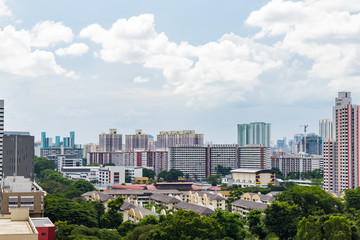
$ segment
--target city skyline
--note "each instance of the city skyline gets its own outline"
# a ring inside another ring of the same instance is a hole
[[[251,122],[271,122],[272,141],[283,137],[292,138],[294,134],[303,132],[300,125],[309,125],[308,133],[318,133],[318,123],[320,119],[331,118],[332,97],[338,92],[351,90],[354,102],[360,102],[360,94],[358,66],[360,45],[357,40],[359,31],[357,18],[360,8],[356,1],[275,1],[229,1],[225,3],[212,3],[207,1],[172,3],[165,1],[141,1],[131,2],[108,1],[106,5],[93,1],[55,1],[51,3],[41,0],[28,2],[24,0],[14,1],[0,0],[0,47],[2,62],[0,69],[0,99],[5,99],[5,130],[28,130],[39,141],[41,132],[47,132],[50,136],[67,135],[69,131],[76,131],[78,143],[98,142],[98,134],[110,128],[117,128],[120,134],[128,134],[139,128],[154,136],[160,131],[193,129],[204,134],[204,142],[223,143],[237,143],[236,125]]]

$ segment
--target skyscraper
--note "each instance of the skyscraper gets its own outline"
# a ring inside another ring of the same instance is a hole
[[[333,121],[329,119],[323,119],[319,120],[319,135],[324,139],[332,139],[333,137]]]
[[[351,92],[339,92],[338,96],[335,100],[335,105],[333,108],[334,140],[329,139],[328,141],[324,141],[324,149],[323,147],[324,155],[324,189],[331,192],[341,192],[346,189],[353,189],[360,186],[359,169],[359,109],[359,105],[352,105]]]
[[[99,151],[104,152],[112,152],[121,151],[122,149],[122,134],[117,134],[117,129],[109,129],[109,133],[108,134],[106,133],[99,134]]]
[[[271,123],[259,122],[252,122],[249,124],[238,124],[237,127],[238,139],[238,143],[240,147],[245,146],[249,144],[253,145],[254,144],[260,144],[264,146],[265,147],[270,147]]]
[[[125,143],[126,151],[132,151],[135,149],[137,149],[148,150],[149,146],[148,141],[149,135],[142,133],[142,131],[141,129],[137,129],[136,131],[135,129],[135,134],[131,135],[125,135]]]
[[[2,179],[3,174],[2,176],[3,171],[2,167],[3,163],[3,145],[4,127],[4,100],[0,100],[0,164],[1,162],[0,169],[0,179]]]

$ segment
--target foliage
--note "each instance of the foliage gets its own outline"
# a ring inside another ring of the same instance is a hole
[[[94,162],[95,163],[91,163],[86,166],[101,166],[99,164]]]
[[[247,232],[243,229],[244,223],[240,215],[236,213],[228,213],[221,210],[217,210],[215,215],[211,215],[210,218],[214,218],[220,226],[221,230],[220,232],[221,238],[229,237],[235,240],[238,240],[246,238]]]
[[[311,214],[318,212],[323,212],[326,214],[341,212],[342,210],[342,205],[339,199],[332,197],[329,193],[325,192],[322,188],[315,186],[295,186],[277,195],[276,200],[286,202],[290,204],[296,204],[299,208],[302,214],[302,216],[306,217]]]
[[[216,186],[221,183],[221,179],[220,175],[210,175],[209,177],[208,175],[207,182],[213,186]]]
[[[143,168],[143,177],[148,177],[150,179],[155,179],[155,172],[152,170],[145,168]]]
[[[285,178],[286,180],[291,179],[300,179],[300,172],[291,172],[287,173],[287,174]]]
[[[274,167],[270,169],[276,173],[275,176],[277,179],[284,179],[284,175],[283,174],[279,168]]]
[[[184,175],[181,171],[173,169],[172,168],[169,172],[165,171],[160,172],[158,175],[158,179],[159,181],[163,179],[164,180],[168,182],[174,182],[178,181],[178,178],[184,176]]]
[[[264,222],[267,229],[271,232],[275,233],[280,239],[280,240],[285,239],[291,239],[296,235],[299,218],[300,214],[298,205],[291,205],[285,202],[281,202],[275,201],[264,210],[265,215]]]
[[[357,210],[360,210],[360,187],[355,188],[357,189],[349,189],[345,190],[345,196],[346,206],[348,209],[353,208]]]
[[[158,224],[156,229],[149,232],[147,239],[153,239],[155,240],[160,239],[164,240],[181,239],[194,239],[197,237],[201,237],[201,239],[219,239],[221,233],[221,227],[217,221],[213,218],[209,217],[202,217],[194,212],[190,211],[186,212],[180,209],[176,213],[167,215],[166,220]],[[133,229],[136,230],[137,228]]]
[[[224,167],[221,165],[217,165],[219,166],[215,167],[215,169],[218,175],[223,176],[229,175],[231,172],[231,168],[229,167]]]
[[[72,225],[57,225],[56,238],[57,239],[65,240],[90,239],[99,240],[97,239],[112,240],[119,240],[122,238],[121,237],[117,231],[105,229],[94,228],[89,228],[84,226],[80,226],[71,224]]]
[[[66,198],[53,195],[46,195],[45,200],[44,215],[50,218],[52,222],[61,221],[66,221],[70,224],[76,224],[83,225],[89,227],[94,227],[98,226],[97,216],[97,212],[92,206],[87,203],[79,203]]]
[[[108,211],[104,213],[102,217],[101,216],[100,226],[102,227],[114,229],[118,229],[123,220],[122,214],[120,212],[120,208],[123,204],[124,203],[124,199],[122,197],[118,197],[117,199],[109,201],[107,205],[108,207]]]
[[[54,161],[46,159],[45,157],[39,157],[35,156],[34,159],[34,174],[35,172],[36,176],[39,176],[41,172],[47,169],[53,170],[57,167],[56,166],[54,162]]]
[[[319,221],[316,221],[314,217],[310,215],[309,214],[308,218],[303,217],[303,219],[299,222],[298,227],[297,234],[297,238],[300,240],[320,240],[324,239],[322,237],[321,225]]]
[[[331,216],[329,220],[324,223],[324,229],[325,239],[342,240],[350,240],[351,238],[351,230],[347,221],[345,217],[337,216]]]
[[[117,228],[119,234],[124,237],[125,236],[126,236],[128,232],[132,231],[136,226],[134,223],[127,221],[125,222],[123,222],[118,228],[118,230]]]
[[[247,224],[251,233],[261,239],[263,239],[267,236],[267,232],[265,226],[263,222],[263,218],[261,210],[255,209],[251,211],[250,212],[246,217]]]
[[[117,166],[113,163],[107,163],[103,164],[103,167],[108,166]]]

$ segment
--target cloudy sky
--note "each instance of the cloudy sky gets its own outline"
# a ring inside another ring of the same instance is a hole
[[[0,0],[0,98],[5,99],[5,130],[28,130],[39,139],[41,131],[46,131],[50,137],[57,135],[66,136],[70,130],[76,131],[77,143],[97,142],[99,133],[115,127],[123,134],[130,134],[137,128],[155,136],[161,130],[193,129],[204,134],[206,140],[215,143],[236,143],[236,124],[254,121],[263,121],[272,123],[272,140],[303,131],[299,125],[308,124],[310,132],[318,132],[318,120],[331,117],[333,101],[338,91],[352,91],[354,103],[360,103],[360,0],[306,0],[302,1],[262,0],[195,1],[139,0],[130,1],[60,0],[53,1],[37,0]]]

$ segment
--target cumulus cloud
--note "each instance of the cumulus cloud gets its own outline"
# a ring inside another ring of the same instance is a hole
[[[80,56],[84,54],[88,51],[89,47],[86,44],[82,43],[73,43],[75,44],[71,44],[69,47],[65,48],[60,48],[55,51],[56,55],[61,56],[71,55],[72,56]]]
[[[74,37],[74,35],[71,29],[71,28],[64,26],[63,23],[59,22],[48,21],[44,21],[44,22],[37,23],[31,30],[30,32],[32,40],[31,45],[35,47],[46,47],[53,46],[58,43],[63,42],[68,43],[72,41]]]
[[[166,80],[164,88],[172,92],[187,97],[187,105],[196,105],[200,104],[215,105],[223,101],[238,101],[243,99],[243,93],[253,88],[259,84],[258,76],[265,70],[281,66],[281,61],[270,57],[271,49],[261,46],[248,39],[241,38],[232,34],[225,35],[216,42],[211,42],[201,46],[193,46],[185,42],[180,44],[169,41],[165,33],[157,33],[154,27],[154,16],[150,14],[145,14],[127,19],[121,19],[114,23],[110,29],[105,29],[97,24],[90,25],[79,32],[81,37],[88,38],[102,46],[101,51],[94,53],[106,62],[141,63],[144,67],[161,70]]]
[[[10,25],[0,30],[0,71],[22,76],[36,77],[38,76],[51,74],[62,75],[69,77],[76,77],[75,73],[65,69],[56,63],[54,54],[51,52],[36,48],[36,46],[48,46],[53,43],[58,42],[54,37],[46,37],[47,34],[41,34],[45,32],[50,33],[46,30],[43,31],[36,27],[32,29],[39,29],[36,31],[17,30],[12,26]],[[37,34],[33,33],[37,31]]]
[[[133,82],[136,83],[144,83],[150,81],[148,80],[150,79],[146,78],[140,76],[138,76],[134,78]]]
[[[11,16],[11,12],[10,10],[5,3],[6,3],[6,0],[0,0],[0,17],[9,16]]]
[[[308,78],[347,79],[353,79],[353,77],[346,78],[359,73],[360,61],[360,2],[355,0],[347,1],[334,0],[334,1],[319,0],[291,1],[273,0],[259,10],[252,12],[246,21],[246,23],[252,26],[260,27],[261,30],[254,37],[258,39],[265,39],[268,37],[280,37],[276,46],[293,54],[297,54],[313,61],[312,65],[308,72]]]

